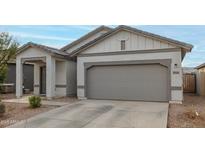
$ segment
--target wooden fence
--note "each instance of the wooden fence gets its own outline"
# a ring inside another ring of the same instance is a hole
[[[198,91],[199,89],[199,93],[201,96],[205,96],[205,72],[199,72],[198,87],[199,85],[198,89],[199,87]]]
[[[186,93],[195,93],[196,91],[196,75],[195,74],[187,73],[188,74],[183,74],[183,91]]]

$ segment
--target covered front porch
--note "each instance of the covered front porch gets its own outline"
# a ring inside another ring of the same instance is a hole
[[[17,54],[16,61],[16,94],[17,98],[19,98],[23,96],[24,85],[23,80],[23,64],[27,63],[35,65],[34,66],[34,89],[33,94],[35,95],[44,96],[48,99],[51,99],[55,97],[60,97],[67,96],[68,92],[67,79],[68,61],[65,57],[65,56],[53,54],[52,52],[44,52],[43,48],[39,48],[35,46],[31,46],[23,50],[25,52],[21,52]]]

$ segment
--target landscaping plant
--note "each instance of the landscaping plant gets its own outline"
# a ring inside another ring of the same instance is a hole
[[[19,44],[12,36],[7,33],[3,32],[0,32],[0,73],[4,72],[6,67],[7,67],[8,62],[13,59],[15,59],[16,52],[18,48]]]
[[[4,32],[0,32],[0,84],[5,82],[7,71],[7,66],[10,61],[15,59],[15,57],[19,44],[10,34],[9,36],[9,33]],[[0,88],[0,92],[1,94],[1,90]]]
[[[31,108],[37,108],[41,106],[41,98],[38,96],[30,96],[29,99],[29,103]]]

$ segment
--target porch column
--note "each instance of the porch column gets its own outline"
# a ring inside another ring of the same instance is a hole
[[[21,58],[18,58],[17,56],[16,61],[16,97],[19,98],[22,96],[23,92],[23,65],[21,61]]]
[[[47,56],[46,59],[46,96],[48,99],[52,99],[52,97],[55,97],[55,84],[56,86],[55,80],[56,66],[56,62],[55,58],[54,58],[51,56]]]
[[[40,93],[40,68],[39,64],[35,63],[34,66],[34,95],[39,95]]]

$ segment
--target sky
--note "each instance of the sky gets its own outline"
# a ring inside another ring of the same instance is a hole
[[[0,32],[8,32],[22,45],[28,42],[32,42],[41,44],[57,48],[60,48],[68,44],[84,35],[98,27],[98,25],[61,25],[63,26],[56,25],[50,26],[52,25],[43,25],[39,26],[25,25],[20,26],[20,25],[9,26],[5,25],[0,25]],[[186,54],[182,64],[185,67],[194,67],[199,65],[205,62],[205,26],[197,26],[191,25],[187,26],[177,25],[176,26],[172,25],[131,25],[133,27],[156,34],[188,43],[192,44],[194,47],[191,53]],[[117,27],[115,26],[111,26],[107,25],[110,27]]]

